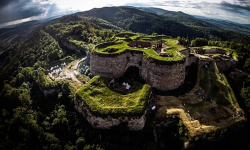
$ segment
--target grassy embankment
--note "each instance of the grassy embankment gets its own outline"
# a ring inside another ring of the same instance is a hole
[[[128,90],[126,94],[122,94],[113,90],[112,90],[107,86],[108,82],[107,80],[99,76],[95,76],[95,77],[88,82],[88,83],[83,86],[76,92],[77,96],[81,97],[82,101],[82,105],[83,104],[89,105],[88,106],[92,112],[104,115],[110,115],[114,114],[118,115],[131,114],[131,115],[138,114],[142,113],[145,107],[147,101],[150,94],[151,89],[149,85],[145,84],[145,85],[135,82],[132,87]]]
[[[201,68],[200,73],[200,85],[209,99],[215,100],[220,104],[237,104],[237,101],[232,90],[230,85],[229,85],[227,80],[224,74],[220,77],[220,75],[216,73],[212,70],[211,69],[207,69]]]
[[[213,133],[223,131],[227,128],[233,125],[239,124],[245,121],[245,116],[236,115],[236,111],[241,111],[240,107],[239,107],[233,92],[230,86],[227,81],[226,77],[222,73],[222,77],[210,68],[204,68],[200,66],[198,73],[198,77],[196,86],[189,92],[184,95],[178,97],[170,96],[164,96],[156,95],[156,103],[151,105],[156,105],[158,109],[156,113],[156,119],[162,119],[166,118],[166,113],[168,118],[172,116],[180,118],[184,125],[186,129],[186,135],[188,139],[192,139],[198,137],[205,140],[208,136],[212,138]],[[201,95],[197,95],[196,93],[201,87],[202,89]]]
[[[116,42],[104,43],[97,46],[96,47],[94,51],[94,52],[102,54],[118,54],[124,52],[125,50],[138,51],[144,52],[145,55],[150,58],[162,61],[183,61],[185,57],[183,54],[179,53],[179,51],[186,49],[186,48],[178,44],[178,41],[174,39],[168,38],[167,38],[164,36],[155,36],[141,37],[136,35],[132,35],[128,38],[122,37],[118,37]],[[159,56],[155,50],[151,49],[151,47],[145,48],[129,47],[127,44],[131,41],[142,41],[153,42],[160,41],[160,40],[164,41],[167,48],[163,50],[165,50],[165,52],[168,52],[172,54],[172,57],[165,57]],[[112,49],[112,52],[108,52],[107,49]]]

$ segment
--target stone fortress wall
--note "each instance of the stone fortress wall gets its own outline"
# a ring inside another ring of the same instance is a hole
[[[93,75],[99,75],[104,77],[115,78],[121,77],[130,66],[134,66],[139,68],[140,75],[148,84],[157,89],[163,91],[172,90],[177,88],[183,84],[185,79],[185,68],[188,62],[187,56],[185,62],[158,63],[152,62],[148,60],[143,57],[143,52],[126,51],[122,53],[117,55],[110,55],[90,54],[90,70]]]
[[[146,119],[145,115],[147,111],[145,110],[143,114],[140,116],[129,117],[125,116],[115,117],[103,117],[92,114],[88,107],[84,105],[81,105],[82,101],[81,98],[77,97],[76,96],[76,100],[74,102],[74,106],[77,111],[85,117],[85,118],[93,128],[102,129],[109,129],[115,126],[119,126],[122,123],[127,123],[128,129],[131,130],[142,130],[145,124],[146,120]]]
[[[203,64],[209,63],[207,60],[200,60],[194,55],[190,54],[190,50],[187,49],[180,52],[186,57],[184,62],[158,63],[152,62],[143,56],[143,52],[135,51],[125,51],[120,54],[109,55],[90,53],[90,70],[93,75],[99,75],[104,77],[113,78],[117,78],[122,76],[129,67],[133,66],[139,68],[139,72],[141,76],[148,84],[157,89],[163,91],[172,90],[177,88],[183,84],[185,79],[187,66],[190,66],[192,63]],[[107,117],[105,118],[93,115],[87,106],[81,105],[82,100],[76,97],[75,104],[75,109],[84,116],[89,123],[95,128],[104,129],[110,129],[111,127],[120,125],[122,123],[127,123],[129,130],[142,130],[144,126],[146,121],[146,116],[145,118],[146,110],[141,116],[133,117],[129,117],[123,116],[114,118],[112,117]],[[215,62],[218,63],[218,68],[222,68],[226,69],[234,65],[235,62],[221,61],[222,62]]]
[[[183,84],[185,79],[186,73],[186,67],[191,65],[192,63],[203,64],[203,62],[199,61],[198,57],[190,54],[190,49],[186,49],[179,52],[186,56],[184,62],[174,62],[167,63],[169,62],[162,63],[152,62],[147,59],[143,56],[143,52],[137,51],[125,51],[120,54],[114,54],[110,55],[90,53],[90,70],[93,75],[99,75],[104,77],[113,78],[118,78],[122,76],[129,67],[134,66],[139,68],[139,72],[141,76],[146,82],[148,84],[152,87],[162,91],[166,91],[176,89]],[[235,61],[216,61],[218,67],[221,71],[225,71],[232,67],[234,67],[236,63]],[[225,50],[215,49],[208,49],[207,52],[210,53],[225,53]],[[206,62],[204,60],[204,65]]]
[[[218,67],[220,71],[226,71],[232,67],[236,67],[236,61],[228,60],[226,61],[216,61],[217,67]]]
[[[226,53],[225,50],[220,49],[216,48],[211,48],[213,49],[204,49],[204,53],[207,54],[225,54]]]

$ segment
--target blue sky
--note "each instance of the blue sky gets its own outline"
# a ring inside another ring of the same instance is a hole
[[[118,0],[0,0],[0,28],[7,25],[19,23],[27,21],[47,18],[53,16],[64,14],[69,14],[78,11],[83,11],[88,10],[94,8],[98,8],[106,6],[126,6],[124,5],[143,7],[156,7],[172,11],[181,11],[188,14],[220,19],[227,20],[239,23],[246,24],[250,24],[250,0],[123,0],[116,1]]]

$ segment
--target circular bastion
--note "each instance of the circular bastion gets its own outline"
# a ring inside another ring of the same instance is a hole
[[[123,44],[124,47],[119,47],[121,44],[117,46],[115,42],[105,43],[97,46],[94,51],[91,52],[90,57],[90,70],[93,75],[99,75],[104,77],[113,78],[118,78],[123,76],[123,75],[129,67],[135,67],[139,68],[139,72],[141,77],[152,87],[158,90],[165,91],[177,89],[179,87],[184,83],[186,71],[185,70],[187,64],[187,57],[178,51],[179,50],[171,51],[175,52],[173,57],[168,57],[160,56],[149,48],[144,48],[126,47],[127,43]],[[114,48],[113,52],[107,51],[111,49],[110,47]]]

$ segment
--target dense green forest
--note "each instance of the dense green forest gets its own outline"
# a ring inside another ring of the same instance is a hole
[[[68,22],[62,18],[51,24],[38,29],[32,32],[25,41],[15,44],[6,51],[1,53],[1,70],[0,77],[1,81],[0,104],[1,112],[0,139],[0,149],[84,149],[102,149],[95,145],[88,145],[87,142],[90,144],[94,142],[84,140],[86,136],[90,139],[97,138],[87,130],[91,127],[75,112],[73,105],[73,94],[67,82],[48,82],[45,78],[45,72],[49,65],[55,62],[62,62],[75,59],[79,55],[86,55],[83,51],[77,52],[73,52],[63,47],[62,42],[64,41],[76,43],[81,40],[79,47],[86,51],[90,50],[93,46],[91,45],[107,41],[113,40],[114,36],[114,31],[102,28],[85,20],[80,20]],[[52,88],[61,89],[61,92],[52,94],[45,97],[41,89],[50,89]]]
[[[88,52],[97,44],[114,40],[116,33],[126,30],[148,34],[156,33],[168,35],[177,38],[182,45],[187,46],[205,46],[203,45],[217,46],[234,49],[238,57],[238,67],[246,72],[250,72],[250,50],[249,37],[228,31],[222,31],[218,29],[209,27],[205,24],[200,24],[196,19],[187,25],[184,24],[185,20],[180,21],[155,14],[128,7],[114,7],[110,8],[94,9],[90,11],[62,17],[51,22],[36,29],[28,35],[25,39],[18,43],[13,44],[7,49],[0,52],[0,141],[0,149],[86,149],[118,149],[120,144],[126,149],[163,149],[163,142],[168,143],[170,148],[175,149],[182,147],[177,139],[180,135],[176,135],[178,128],[171,125],[171,131],[166,131],[172,137],[168,137],[163,134],[159,136],[158,143],[154,142],[154,137],[153,132],[146,127],[145,131],[137,132],[128,131],[125,127],[121,129],[114,129],[113,134],[106,131],[94,130],[86,121],[74,108],[74,94],[68,83],[64,81],[56,82],[49,82],[46,78],[45,74],[49,66],[57,62],[63,62],[73,60],[80,56],[84,56]],[[250,114],[250,79],[248,76],[239,94],[245,102],[246,109]],[[66,47],[63,43],[70,43],[76,46],[81,51],[73,51]],[[52,89],[60,89],[60,92],[56,92],[45,96],[43,91]],[[177,140],[176,144],[170,141]]]

